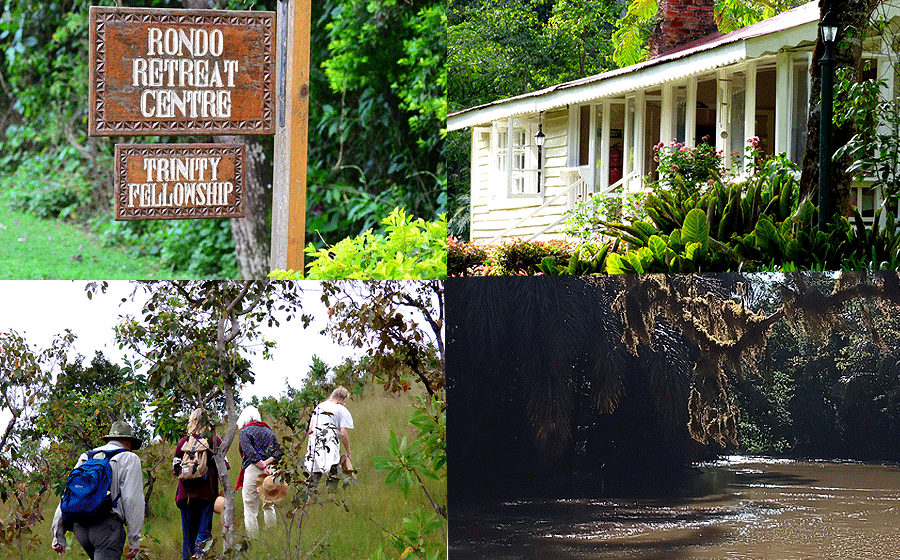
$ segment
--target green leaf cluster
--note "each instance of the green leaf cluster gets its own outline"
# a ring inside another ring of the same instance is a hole
[[[434,540],[431,535],[443,529],[447,514],[446,505],[430,494],[423,483],[422,477],[438,480],[446,479],[446,401],[434,394],[429,400],[421,399],[409,421],[419,430],[411,441],[405,436],[398,440],[396,433],[392,429],[387,444],[388,456],[373,457],[376,471],[386,472],[385,484],[397,484],[407,501],[411,489],[420,488],[431,502],[432,510],[421,507],[402,520],[400,533],[389,533],[392,543],[402,558],[435,559],[441,557],[444,548],[434,546]]]
[[[307,279],[401,280],[439,279],[446,276],[447,250],[446,215],[442,215],[438,221],[430,222],[408,215],[403,209],[397,208],[382,220],[383,234],[368,230],[357,237],[344,239],[330,248],[317,249],[311,244],[304,250],[311,261],[307,271]],[[274,271],[269,275],[276,279],[299,279],[302,275],[296,271]]]

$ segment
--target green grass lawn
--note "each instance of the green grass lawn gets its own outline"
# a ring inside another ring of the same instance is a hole
[[[98,238],[74,225],[58,221],[40,219],[28,214],[11,210],[6,205],[0,204],[0,279],[154,279],[171,276],[171,272],[158,270],[152,259],[131,257],[122,249],[102,246]]]
[[[260,537],[252,541],[249,553],[242,557],[250,560],[293,558],[335,558],[343,560],[358,560],[368,558],[381,546],[386,558],[398,558],[401,554],[394,549],[382,528],[399,533],[402,519],[421,506],[429,507],[424,492],[411,490],[408,503],[397,486],[384,484],[385,474],[374,470],[372,457],[386,454],[386,443],[392,428],[399,437],[414,435],[415,428],[407,423],[414,401],[410,394],[394,397],[374,390],[367,397],[348,400],[348,407],[353,415],[355,428],[350,431],[350,443],[359,484],[338,492],[339,501],[344,500],[347,510],[338,503],[317,504],[309,507],[309,516],[304,518],[300,555],[289,555],[286,536],[287,508],[291,496],[276,505],[278,519],[275,528],[265,529],[261,511],[259,515]],[[174,501],[176,481],[168,469],[174,449],[172,445],[154,488],[150,503],[150,514],[144,528],[145,541],[156,558],[167,560],[181,558],[181,532],[180,513]],[[50,524],[59,498],[52,495],[44,506],[44,520],[33,528],[39,542],[36,549],[23,555],[26,560],[59,558],[51,549]],[[235,527],[238,540],[245,539],[241,494],[236,494]],[[69,544],[63,559],[84,559],[84,552],[69,532]],[[446,503],[446,480],[436,481],[426,480],[429,491]],[[230,476],[232,483],[236,481],[239,465],[236,441],[229,450]],[[213,524],[213,536],[219,538],[214,551],[221,552],[222,518],[215,514]],[[145,457],[148,451],[143,450],[138,454]],[[4,510],[0,504],[0,518]],[[0,558],[5,552],[0,548]]]

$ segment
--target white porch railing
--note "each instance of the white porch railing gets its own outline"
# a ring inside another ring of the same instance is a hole
[[[494,244],[518,229],[537,216],[542,215],[542,211],[553,205],[563,197],[567,197],[566,210],[574,209],[577,199],[586,200],[590,194],[597,194],[606,197],[612,196],[623,189],[623,187],[631,186],[631,181],[641,176],[636,173],[630,173],[614,183],[601,192],[594,193],[586,180],[581,176],[564,190],[538,207],[490,240],[488,244]],[[530,242],[549,232],[567,219],[564,212],[553,221],[526,238]]]
[[[546,201],[526,216],[520,219],[501,233],[490,240],[488,244],[494,244],[512,232],[516,230],[533,218],[541,214],[543,210],[551,206],[564,197],[568,196],[575,190],[579,188],[583,185],[586,185],[584,179],[578,179],[577,181],[555,196]],[[528,240],[532,240],[548,231],[566,219],[560,215],[560,219],[546,226],[542,229],[528,238]]]

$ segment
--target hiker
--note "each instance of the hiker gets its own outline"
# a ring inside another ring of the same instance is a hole
[[[81,454],[67,485],[63,498],[54,515],[51,527],[53,549],[61,556],[65,551],[65,532],[70,529],[91,560],[119,560],[122,556],[126,540],[126,525],[129,549],[126,558],[135,558],[140,545],[140,535],[143,529],[145,505],[141,459],[132,451],[141,448],[142,440],[135,437],[131,426],[122,420],[112,423],[109,434],[103,437],[106,445]],[[107,480],[105,487],[99,485],[89,489],[84,482],[88,478],[85,474],[92,464],[102,463],[105,471],[107,461],[111,478]],[[97,501],[106,504],[102,507],[73,513],[74,505],[87,502],[76,500],[79,494],[89,499],[93,496],[98,496]],[[73,480],[79,472],[82,476],[81,480]],[[64,517],[63,506],[67,512]]]
[[[258,534],[258,524],[257,517],[261,500],[257,487],[260,474],[275,474],[272,466],[282,455],[277,437],[268,425],[262,421],[258,410],[252,406],[247,406],[241,414],[237,422],[239,433],[239,453],[242,459],[242,467],[235,490],[243,488],[244,517],[245,527],[249,536],[254,539]],[[266,528],[273,526],[276,520],[274,501],[265,501],[263,505],[263,515]]]
[[[202,433],[209,431],[209,425],[202,425],[203,409],[197,408],[191,414],[188,424],[188,435],[181,438],[176,447],[173,462],[173,474],[179,478],[175,501],[181,513],[183,540],[182,556],[184,560],[203,557],[203,547],[205,542],[211,538],[212,522],[214,508],[219,492],[219,475],[213,453]],[[217,449],[221,442],[221,438],[217,436]]]
[[[351,413],[344,404],[350,393],[342,385],[333,390],[328,399],[316,406],[310,419],[308,446],[305,458],[305,467],[309,475],[307,482],[307,493],[313,493],[320,482],[323,474],[327,473],[326,490],[330,495],[336,492],[338,480],[337,465],[342,464],[345,471],[353,468],[349,466],[350,453],[348,430],[354,427]],[[342,441],[346,452],[346,460],[342,463],[340,447]]]

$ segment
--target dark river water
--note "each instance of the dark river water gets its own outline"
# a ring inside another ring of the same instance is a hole
[[[853,463],[785,461],[756,458],[733,457],[716,463],[698,465],[664,492],[665,497],[620,498],[590,498],[559,495],[551,499],[530,499],[454,505],[450,525],[450,560],[473,559],[515,560],[600,558],[657,560],[694,559],[900,559],[900,467]]]

